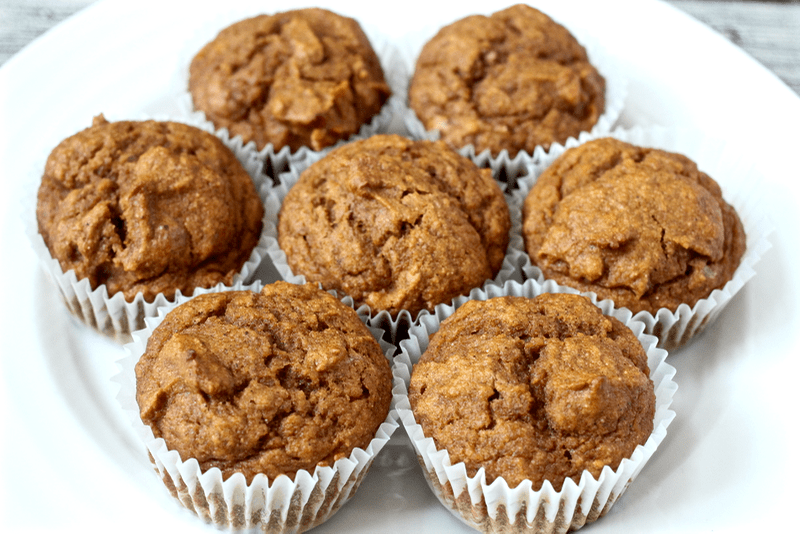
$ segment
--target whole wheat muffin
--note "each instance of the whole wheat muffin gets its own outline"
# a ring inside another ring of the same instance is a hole
[[[472,144],[478,153],[488,148],[494,156],[506,149],[512,158],[520,151],[532,154],[536,146],[547,148],[554,142],[563,143],[570,137],[591,129],[605,110],[605,80],[589,62],[586,51],[566,29],[539,11],[526,5],[519,4],[488,16],[474,15],[457,21],[441,29],[423,48],[418,58],[408,94],[410,106],[428,130],[439,130],[444,141],[456,148]]]
[[[440,142],[414,141],[395,135],[378,135],[339,147],[304,171],[284,200],[279,214],[278,235],[279,243],[294,273],[351,296],[358,303],[395,314],[407,309],[412,315],[463,294],[496,276],[503,262],[509,238],[510,217],[505,197],[488,169],[480,170],[470,161]]]
[[[189,87],[196,108],[203,111],[218,128],[227,128],[233,136],[240,135],[245,142],[254,141],[259,149],[271,143],[276,151],[285,146],[294,151],[304,146],[319,150],[358,132],[361,126],[378,113],[390,94],[379,60],[367,38],[356,21],[323,9],[311,8],[259,16],[240,21],[222,30],[216,38],[201,49],[190,64]]]
[[[315,286],[278,282],[264,287],[261,292],[233,291],[200,295],[173,309],[154,331],[136,368],[136,396],[142,421],[185,459],[196,458],[204,472],[217,466],[226,478],[238,471],[250,482],[256,474],[264,473],[271,481],[283,473],[293,479],[298,469],[313,472],[316,466],[330,466],[338,459],[348,457],[354,448],[366,448],[387,416],[392,394],[391,371],[378,343],[354,311]]]
[[[692,306],[731,279],[744,252],[746,239],[742,224],[734,209],[723,199],[719,185],[686,156],[655,149],[639,147],[611,138],[603,138],[569,149],[541,174],[532,188],[523,205],[523,232],[527,251],[533,264],[541,269],[545,277],[580,290],[595,292],[600,299],[612,299],[617,307],[627,307],[635,313],[643,310],[655,314],[660,307],[675,311],[682,302]]]
[[[630,456],[637,445],[644,444],[652,432],[655,409],[655,395],[643,347],[631,330],[614,317],[607,317],[585,297],[569,294],[544,294],[532,299],[510,296],[467,302],[441,324],[412,372],[409,389],[411,408],[426,437],[432,437],[439,449],[447,449],[451,463],[465,462],[468,476],[474,476],[480,468],[485,469],[488,484],[502,476],[512,489],[525,480],[532,480],[532,491],[538,491],[546,480],[559,492],[566,477],[578,482],[585,469],[597,478],[605,465],[615,470],[622,459]]]
[[[78,279],[88,279],[93,289],[105,283],[110,296],[121,292],[129,302],[140,292],[151,302],[159,292],[171,299],[176,290],[189,294],[197,287],[209,287],[221,282],[231,284],[234,276],[248,259],[260,237],[264,209],[252,179],[232,151],[213,135],[188,125],[173,122],[137,121],[107,122],[102,115],[94,119],[92,126],[62,141],[49,155],[38,193],[37,216],[39,231],[52,256],[59,261],[63,271],[74,270]]]

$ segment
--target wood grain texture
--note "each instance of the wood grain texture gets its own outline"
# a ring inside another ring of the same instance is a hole
[[[773,72],[798,94],[800,94],[800,1],[780,2],[670,0],[668,3],[684,11],[713,29],[744,50],[763,65]]]
[[[668,0],[668,3],[685,12],[712,28],[740,47],[773,72],[798,94],[800,94],[800,0],[769,1],[771,2],[732,0],[717,1],[703,0]],[[93,0],[1,0],[0,5],[0,66],[31,41],[52,27],[81,9],[91,4]]]
[[[93,2],[93,0],[1,0],[0,5],[0,66],[30,42],[51,28]]]

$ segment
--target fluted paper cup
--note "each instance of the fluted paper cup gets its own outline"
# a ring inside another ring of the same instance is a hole
[[[569,477],[565,480],[560,491],[556,491],[548,480],[535,492],[529,479],[512,489],[501,476],[488,484],[483,468],[470,477],[463,461],[452,465],[447,450],[437,448],[433,438],[426,435],[414,416],[408,397],[408,390],[412,369],[428,346],[430,337],[437,332],[442,321],[454,313],[459,306],[470,299],[481,300],[510,295],[532,298],[546,291],[530,280],[522,284],[511,281],[501,287],[493,286],[484,291],[476,291],[469,297],[458,299],[453,306],[442,305],[436,308],[436,313],[423,318],[409,330],[410,337],[402,342],[393,369],[396,378],[401,380],[407,389],[397,396],[397,410],[401,421],[413,445],[429,486],[443,506],[466,524],[482,532],[514,532],[561,533],[577,529],[604,516],[631,484],[662,442],[675,413],[669,408],[678,385],[672,380],[676,370],[665,362],[667,352],[656,347],[656,339],[644,332],[644,324],[632,318],[629,312],[614,309],[611,301],[602,301],[599,306],[604,314],[616,317],[634,332],[646,351],[656,397],[656,403],[653,432],[643,445],[638,445],[630,457],[622,460],[616,470],[606,465],[597,479],[585,470],[577,483]]]
[[[284,280],[294,283],[303,284],[307,281],[304,275],[293,272],[288,263],[286,255],[278,243],[278,227],[279,213],[284,199],[293,185],[297,183],[303,171],[326,155],[325,153],[314,153],[301,160],[292,163],[289,171],[281,175],[279,182],[272,187],[265,186],[264,196],[268,213],[265,226],[265,232],[267,236],[267,254],[277,270]],[[482,287],[501,284],[509,280],[521,281],[521,267],[527,260],[521,235],[521,208],[515,205],[516,197],[506,193],[505,197],[508,204],[511,221],[511,228],[509,232],[509,243],[501,268],[493,279],[486,280]],[[359,312],[370,316],[372,325],[384,329],[388,339],[395,343],[404,338],[408,328],[419,316],[428,314],[428,310],[423,310],[415,316],[405,310],[394,316],[384,310],[372,310],[369,306],[363,305],[358,308]]]
[[[762,179],[755,168],[756,155],[729,142],[709,137],[705,133],[686,129],[672,129],[656,126],[646,128],[618,129],[607,135],[634,145],[661,149],[682,154],[696,162],[700,170],[706,173],[720,185],[724,200],[734,207],[742,222],[746,235],[746,249],[732,278],[722,288],[713,290],[708,297],[701,299],[692,307],[683,303],[674,311],[663,307],[654,314],[643,310],[633,316],[646,325],[645,332],[659,338],[658,347],[671,351],[680,348],[714,322],[732,299],[756,273],[755,267],[763,255],[771,246],[768,237],[774,227],[762,205],[763,197],[761,193]],[[518,181],[519,188],[513,192],[518,205],[522,206],[535,181],[550,164],[568,149],[601,136],[586,134],[570,140],[564,145],[554,145],[544,157],[530,167],[530,173]],[[525,278],[543,284],[546,280],[542,272],[527,257],[522,268]],[[579,291],[561,284],[560,290],[577,293]],[[586,291],[586,295],[597,303],[597,295]]]
[[[586,49],[590,62],[604,78],[606,83],[605,108],[590,132],[595,135],[600,135],[610,132],[614,127],[623,109],[628,91],[628,81],[616,59],[599,43],[596,36],[580,29],[567,27]],[[527,167],[541,159],[546,153],[545,147],[538,146],[531,152],[521,151],[512,157],[507,150],[503,150],[498,154],[494,154],[488,149],[478,152],[474,146],[470,144],[456,148],[462,155],[471,159],[480,167],[489,168],[513,189],[518,179],[524,175]],[[415,69],[416,62],[423,46],[441,28],[437,27],[419,28],[404,41],[398,44],[399,52],[405,63],[405,69],[410,73],[409,80],[403,90],[403,108],[398,111],[407,130],[412,138],[434,140],[440,137],[439,130],[428,130],[408,104],[408,88]]]
[[[203,470],[195,458],[182,459],[176,451],[169,449],[163,438],[155,438],[150,427],[141,421],[136,400],[135,365],[145,350],[148,338],[170,310],[190,299],[181,296],[175,303],[159,308],[157,316],[146,320],[146,328],[133,333],[133,341],[125,346],[126,354],[118,363],[121,372],[112,379],[121,386],[117,398],[142,442],[142,453],[147,453],[156,473],[164,483],[169,494],[205,522],[225,531],[284,533],[302,532],[319,525],[331,517],[354,495],[367,473],[373,461],[399,425],[393,399],[388,415],[365,450],[356,447],[347,458],[342,458],[329,467],[316,467],[313,471],[299,470],[293,479],[283,474],[271,481],[263,474],[257,474],[249,485],[242,473],[236,473],[224,480],[219,468]],[[373,336],[378,339],[386,357],[391,359],[395,346],[379,340],[383,331],[370,327]],[[233,288],[218,287],[201,293],[225,291],[230,289],[260,291],[262,285],[257,282],[248,286],[238,285]],[[403,390],[403,384],[395,378],[393,390]]]
[[[146,318],[155,316],[157,308],[176,301],[159,293],[151,303],[145,300],[142,293],[138,293],[131,302],[127,301],[121,292],[110,296],[105,283],[93,288],[87,279],[79,279],[74,270],[63,271],[58,261],[51,254],[39,232],[36,217],[37,193],[47,155],[43,155],[31,171],[31,183],[23,207],[22,215],[25,231],[45,273],[59,292],[69,311],[79,320],[95,330],[121,343],[129,342],[133,331],[144,328]],[[210,124],[186,118],[158,117],[140,117],[127,120],[143,121],[149,120],[181,122],[216,135],[234,154],[253,180],[257,193],[265,191],[264,186],[268,180],[262,171],[264,165],[257,153],[242,144],[241,139],[230,139],[226,131],[215,131]],[[262,233],[248,259],[234,276],[232,283],[249,282],[265,256],[270,240],[264,229],[268,219],[266,213],[262,220]],[[175,297],[183,295],[178,290]]]
[[[254,12],[250,9],[241,9],[233,8],[222,13],[213,13],[213,18],[199,24],[197,28],[189,34],[179,55],[177,67],[171,83],[181,114],[193,120],[207,122],[211,128],[216,128],[205,113],[195,108],[191,94],[188,90],[189,68],[193,58],[205,44],[214,39],[221,30],[239,21],[263,14],[271,14],[287,10],[266,6],[259,12]],[[389,40],[379,29],[359,22],[379,60],[387,83],[392,93],[377,114],[361,126],[358,132],[354,133],[351,138],[368,136],[389,131],[399,109],[403,109],[402,89],[405,85],[408,76],[405,63],[394,42]],[[340,140],[332,146],[316,151],[309,147],[302,147],[293,152],[288,147],[276,148],[271,142],[258,150],[254,141],[247,143],[250,148],[257,151],[264,162],[264,171],[272,180],[277,180],[280,174],[287,171],[290,162],[304,159],[310,154],[321,152],[326,153],[348,140]]]

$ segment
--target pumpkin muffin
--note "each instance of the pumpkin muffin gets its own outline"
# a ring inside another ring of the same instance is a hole
[[[140,292],[149,303],[160,293],[171,299],[176,291],[191,293],[195,287],[209,287],[221,282],[231,285],[234,276],[248,259],[260,238],[264,209],[252,179],[232,151],[213,135],[192,126],[173,122],[143,121],[107,122],[102,115],[94,119],[92,126],[62,141],[49,155],[38,192],[37,217],[39,231],[48,249],[64,271],[73,270],[78,279],[87,279],[93,289],[105,284],[110,296],[121,292],[129,302]]]
[[[442,322],[412,372],[409,387],[410,406],[426,437],[432,437],[438,449],[446,449],[452,465],[463,461],[469,477],[484,468],[487,484],[501,476],[511,489],[529,479],[535,492],[548,480],[557,492],[568,477],[577,482],[585,470],[597,478],[606,465],[615,470],[622,459],[629,457],[637,446],[645,443],[653,430],[655,395],[649,372],[647,354],[634,333],[616,318],[606,316],[586,298],[574,294],[544,294],[532,298],[510,296],[468,301]]]
[[[585,292],[593,292],[601,299],[612,299],[616,306],[654,314],[663,307],[674,312],[683,302],[690,307],[731,280],[745,250],[745,232],[737,213],[723,198],[719,185],[686,156],[657,149],[639,147],[613,138],[602,138],[585,143],[566,151],[541,174],[526,197],[523,208],[523,234],[527,251],[533,264],[542,270],[544,277]]]
[[[232,136],[240,135],[245,143],[253,140],[259,149],[271,143],[276,152],[286,145],[293,151],[303,147],[320,150],[352,135],[380,111],[390,94],[379,60],[357,21],[323,9],[309,8],[253,17],[227,27],[197,53],[190,64],[189,89],[196,108],[204,112],[217,128],[227,128]]]
[[[318,466],[330,466],[339,459],[348,457],[356,447],[366,449],[389,412],[392,384],[389,364],[376,340],[354,311],[315,286],[278,282],[264,287],[259,294],[248,290],[202,294],[173,309],[153,332],[136,367],[136,397],[142,421],[151,427],[155,438],[163,438],[169,449],[177,451],[184,460],[195,458],[203,471],[219,467],[225,480],[235,473],[242,473],[249,484],[258,473],[273,481],[281,474],[293,479],[299,470],[313,471]]]
[[[605,80],[590,62],[583,46],[563,27],[538,10],[523,4],[519,4],[488,16],[474,15],[457,21],[441,29],[423,48],[418,58],[408,94],[410,107],[428,130],[439,130],[442,139],[455,148],[473,145],[477,154],[487,149],[495,156],[505,149],[512,159],[521,151],[531,154],[538,145],[547,149],[553,143],[563,143],[570,137],[577,137],[581,131],[590,131],[605,110]]]
[[[504,195],[488,169],[481,169],[440,142],[416,141],[394,135],[378,135],[339,147],[306,169],[285,197],[279,214],[278,241],[293,272],[328,289],[340,291],[374,310],[385,310],[394,315],[405,309],[414,315],[480,286],[497,275],[503,263],[509,238],[510,216]]]

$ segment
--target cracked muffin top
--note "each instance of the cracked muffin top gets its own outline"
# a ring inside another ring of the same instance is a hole
[[[444,141],[456,148],[471,144],[480,152],[488,148],[495,157],[504,149],[513,158],[520,150],[532,154],[537,145],[547,149],[553,142],[562,143],[584,131],[590,131],[605,110],[605,80],[589,62],[586,51],[566,29],[536,9],[519,4],[488,16],[472,15],[442,28],[423,48],[418,58],[408,94],[410,106],[428,130],[439,130]]]
[[[417,141],[394,135],[378,135],[339,147],[304,171],[283,201],[278,227],[279,243],[294,274],[306,275],[307,280],[350,295],[359,304],[367,304],[374,310],[387,310],[393,315],[407,309],[412,315],[463,294],[496,276],[502,264],[509,238],[510,216],[504,195],[488,169],[480,170],[475,164],[439,142]]]
[[[260,237],[264,209],[252,179],[232,151],[213,135],[188,125],[173,122],[135,121],[107,122],[102,115],[94,119],[92,126],[62,141],[49,155],[38,193],[37,216],[39,231],[52,255],[65,272],[73,268],[78,279],[88,279],[93,289],[105,283],[110,297],[120,291],[131,302],[139,291],[149,303],[160,293],[171,299],[177,289],[188,295],[197,287],[210,287],[221,282],[231,284],[235,275],[249,258]]]
[[[390,95],[379,60],[357,21],[322,9],[311,8],[258,16],[240,21],[222,30],[216,38],[201,49],[190,64],[189,87],[196,108],[203,111],[218,128],[227,128],[232,136],[241,135],[245,143],[253,140],[259,149],[271,143],[276,151],[287,145],[293,152],[304,146],[320,150],[354,134],[378,112]]]
[[[657,149],[639,147],[611,138],[603,138],[569,149],[542,173],[526,198],[523,209],[523,233],[528,254],[546,277],[583,291],[593,291],[601,299],[612,299],[617,307],[627,307],[635,313],[644,310],[654,314],[662,307],[675,311],[682,302],[692,306],[731,279],[745,250],[745,233],[741,222],[733,207],[724,201],[719,185],[686,156]]]
[[[217,466],[225,479],[240,471],[250,484],[257,473],[263,473],[272,481],[283,473],[293,479],[298,470],[314,471],[315,466],[328,466],[349,455],[356,446],[365,450],[387,416],[391,399],[392,380],[389,365],[377,342],[353,310],[317,287],[279,282],[265,286],[261,292],[233,291],[200,295],[173,309],[154,331],[136,368],[136,397],[142,421],[173,450],[179,452],[182,459],[196,458],[204,472]]]
[[[447,449],[452,464],[464,461],[469,477],[484,467],[488,484],[502,476],[511,488],[529,479],[535,492],[548,480],[558,492],[567,477],[578,482],[584,469],[597,478],[606,464],[615,470],[621,460],[630,456],[637,445],[644,444],[652,432],[655,409],[655,395],[645,351],[633,332],[614,317],[607,317],[585,297],[571,294],[544,294],[532,299],[510,296],[467,302],[441,323],[412,372],[408,394],[412,410],[426,437],[432,437],[439,449]]]

